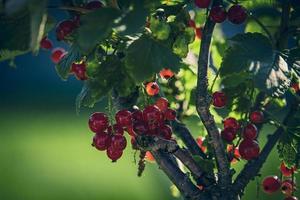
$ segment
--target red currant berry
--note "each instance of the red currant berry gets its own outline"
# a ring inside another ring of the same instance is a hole
[[[241,24],[245,21],[247,17],[247,13],[245,8],[243,6],[239,5],[233,5],[233,7],[232,5],[228,11],[228,20],[234,24]]]
[[[287,179],[289,180],[284,180],[281,185],[281,189],[282,193],[286,195],[291,196],[295,189],[296,188],[295,183],[292,182],[294,181]]]
[[[61,59],[65,56],[67,52],[62,48],[56,48],[52,50],[51,57],[52,62],[56,64],[60,62]]]
[[[164,112],[168,109],[169,103],[167,99],[162,97],[158,98],[160,99],[157,99],[155,105],[163,112]]]
[[[162,122],[162,114],[158,107],[154,105],[150,105],[146,107],[143,111],[143,118],[146,123],[150,124],[156,122]]]
[[[294,91],[297,92],[300,90],[300,88],[299,83],[292,83],[291,85],[291,89],[292,87]]]
[[[212,8],[210,12],[210,16],[209,14],[211,20],[216,23],[221,23],[225,21],[227,16],[226,10],[225,10],[223,6],[216,6],[212,7]]]
[[[155,158],[153,156],[150,151],[147,151],[145,157],[145,159],[149,162],[155,162]]]
[[[140,110],[139,109],[135,109],[132,113],[132,117],[133,123],[140,122],[138,121],[143,121],[143,112]]]
[[[163,138],[167,140],[170,140],[172,137],[172,128],[168,125],[165,124],[163,125],[159,128],[159,135]]]
[[[231,128],[225,128],[221,133],[221,137],[226,141],[229,143],[231,143],[236,137],[236,133],[235,129]]]
[[[133,136],[131,136],[131,141],[132,149],[137,150],[138,150],[137,142],[135,137]]]
[[[96,112],[92,114],[89,119],[89,126],[91,130],[92,131],[96,133],[100,132],[108,128],[108,119],[105,113],[97,112]]]
[[[188,23],[189,27],[194,28],[196,28],[196,24],[194,20],[190,19],[189,21],[188,19]]]
[[[116,134],[123,135],[124,133],[124,129],[117,124],[112,125],[114,126],[109,126],[107,132],[108,130],[108,134]]]
[[[226,118],[223,122],[225,130],[227,128],[232,128],[237,131],[238,130],[240,129],[240,125],[238,121],[234,118],[232,117],[228,117],[230,118]]]
[[[119,126],[124,128],[132,125],[132,115],[130,111],[126,110],[121,110],[117,112],[115,116],[116,121]]]
[[[259,124],[263,122],[264,120],[264,114],[260,111],[253,111],[250,115],[250,120],[252,123]]]
[[[296,167],[294,167],[290,168],[286,167],[286,165],[282,162],[280,166],[280,170],[283,176],[288,177],[292,176],[292,174],[296,171]]]
[[[166,120],[171,120],[171,121],[176,119],[176,111],[172,109],[168,108],[167,109],[164,113],[164,116]]]
[[[174,74],[170,69],[166,68],[165,68],[161,70],[159,74],[160,74],[161,78],[168,79],[174,76]]]
[[[247,139],[245,139],[240,143],[239,148],[239,152],[242,158],[246,160],[251,160],[258,157],[259,155],[260,149],[258,143],[256,141]]]
[[[196,0],[194,1],[196,6],[200,8],[208,8],[211,2],[211,0]]]
[[[64,20],[60,22],[59,23],[56,28],[56,36],[58,41],[66,39],[65,38],[65,37],[72,33],[76,27],[76,23],[75,25],[74,21],[70,20]]]
[[[103,132],[100,132],[96,134],[93,138],[93,146],[99,150],[101,151],[105,150],[110,146],[111,142],[111,138],[107,133]]]
[[[208,147],[204,146],[203,142],[204,144],[204,137],[200,136],[197,138],[196,137],[196,141],[199,147],[200,147],[203,152],[206,152],[207,148]]]
[[[148,83],[147,83],[146,87],[146,91],[149,96],[153,96],[158,94],[160,90],[160,89],[157,83],[155,82],[150,82]]]
[[[44,49],[48,49],[48,50],[53,48],[53,44],[51,40],[49,38],[45,37],[40,41],[40,46]]]
[[[145,123],[141,121],[139,122],[138,122],[133,125],[133,129],[136,134],[142,135],[147,133],[149,129],[146,123]]]
[[[263,189],[264,192],[270,194],[271,194],[279,190],[281,186],[281,182],[279,178],[276,176],[267,176],[269,177],[265,177],[262,183]]]
[[[288,197],[287,197],[283,200],[298,200],[298,198],[294,196],[290,196]]]
[[[224,107],[226,104],[227,99],[225,95],[225,93],[221,92],[214,92],[212,96],[213,104],[215,107],[220,108]]]
[[[135,136],[135,132],[134,131],[133,126],[128,126],[130,127],[126,127],[126,130],[129,135],[134,137]]]
[[[90,2],[86,4],[85,8],[89,10],[95,10],[103,7],[103,4],[99,1],[90,1]]]
[[[87,80],[86,69],[86,65],[83,61],[82,63],[73,63],[71,67],[71,71],[73,72],[78,80]]]
[[[247,124],[243,131],[243,137],[244,139],[248,139],[252,140],[256,139],[258,134],[256,126],[253,124]]]
[[[200,27],[195,29],[196,37],[201,40],[202,38],[202,33],[203,29],[204,28]]]
[[[114,149],[120,150],[124,150],[126,148],[127,144],[126,138],[122,135],[118,134],[114,135],[113,134],[111,141],[111,147]]]
[[[111,148],[113,147],[109,147],[106,152],[108,157],[113,161],[111,162],[114,162],[118,160],[122,156],[123,152],[122,150]]]

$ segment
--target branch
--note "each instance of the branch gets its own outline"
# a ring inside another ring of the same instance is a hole
[[[210,104],[207,91],[208,91],[208,85],[207,72],[210,46],[212,35],[214,29],[215,23],[208,18],[203,29],[203,35],[200,50],[198,62],[197,92],[197,96],[196,105],[197,111],[210,137],[211,141],[215,154],[218,170],[218,178],[221,188],[224,189],[231,184],[231,179],[229,163],[224,149],[224,145],[216,125],[213,117],[209,110]]]

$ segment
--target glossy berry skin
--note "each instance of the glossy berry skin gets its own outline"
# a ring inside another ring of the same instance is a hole
[[[56,64],[60,62],[60,61],[64,56],[65,54],[66,56],[66,51],[62,48],[56,48],[52,50],[51,54],[51,58],[52,62]]]
[[[224,107],[226,104],[227,99],[225,95],[225,93],[218,91],[220,92],[214,92],[212,96],[212,101],[213,101],[212,103],[215,107],[220,108]]]
[[[108,119],[105,113],[97,112],[95,112],[90,116],[89,121],[88,123],[91,130],[92,131],[96,133],[100,132],[108,128],[109,124]]]
[[[165,125],[160,126],[158,132],[159,130],[159,135],[163,138],[167,140],[170,140],[172,137],[172,129],[169,125],[163,124]]]
[[[280,166],[280,170],[283,176],[288,177],[292,176],[292,174],[296,171],[296,167],[290,168],[286,167],[284,163],[282,162]]]
[[[88,78],[86,74],[86,65],[83,61],[82,63],[73,63],[71,67],[71,70],[75,75],[78,80],[87,80]]]
[[[128,126],[130,127],[126,127],[126,130],[129,135],[133,137],[136,135],[134,131],[133,126]]]
[[[110,145],[111,143],[111,138],[108,134],[104,132],[99,132],[101,133],[97,133],[93,138],[93,146],[99,150],[102,151],[106,150]]]
[[[53,48],[53,44],[51,40],[49,38],[45,37],[40,41],[40,44],[41,48],[46,49],[48,50]]]
[[[253,124],[249,123],[251,124],[247,124],[245,128],[243,130],[243,138],[252,140],[256,139],[258,134],[257,127]]]
[[[221,136],[226,142],[231,143],[236,137],[236,133],[235,129],[231,128],[226,128],[221,132]]]
[[[200,39],[202,38],[202,34],[203,28],[201,27],[199,27],[195,29],[196,36],[199,40]]]
[[[250,121],[255,124],[258,124],[263,123],[264,119],[264,114],[260,111],[253,111],[250,115]]]
[[[145,122],[141,121],[139,122],[138,122],[133,125],[133,129],[136,134],[142,135],[148,133],[149,130],[147,124]]]
[[[234,24],[243,24],[241,23],[245,22],[246,18],[247,18],[247,14],[246,10],[243,6],[239,5],[233,5],[233,7],[232,5],[228,11],[228,20]]]
[[[135,123],[143,120],[143,112],[141,110],[137,109],[135,109],[132,113],[132,119],[133,123]]]
[[[122,156],[123,152],[122,150],[115,149],[111,147],[109,147],[106,152],[108,157],[113,161],[111,162],[114,162],[118,160]]]
[[[155,158],[153,156],[150,151],[147,151],[145,157],[145,159],[149,162],[155,162]]]
[[[157,99],[155,104],[160,110],[160,111],[164,112],[168,109],[169,103],[167,99],[162,97],[158,98],[160,99]]]
[[[74,21],[70,20],[64,20],[60,22],[59,23],[56,28],[56,36],[58,41],[64,40],[66,36],[70,35],[74,30],[76,27],[76,23],[75,25]]]
[[[120,150],[124,150],[126,148],[127,144],[126,138],[122,135],[118,134],[114,135],[113,135],[111,139],[111,146],[113,149]]]
[[[239,152],[242,158],[246,160],[251,160],[258,157],[259,155],[260,149],[258,143],[256,141],[247,139],[245,139],[240,143],[239,148]]]
[[[160,90],[160,89],[157,83],[155,82],[150,82],[146,84],[146,91],[149,96],[153,96],[158,94]]]
[[[225,129],[228,128],[232,128],[237,131],[238,130],[240,129],[240,125],[238,121],[234,118],[233,117],[230,117],[226,118],[223,122],[223,124]]]
[[[86,4],[85,8],[89,10],[95,10],[103,7],[103,4],[99,1],[90,1],[90,2]]]
[[[114,126],[109,126],[107,130],[108,134],[116,134],[123,135],[124,133],[124,129],[117,124],[112,125]]]
[[[283,200],[298,200],[298,198],[294,196],[290,196],[288,197],[287,197]]]
[[[170,69],[166,68],[165,68],[161,70],[159,74],[160,74],[161,78],[168,79],[169,79],[174,76],[174,74]]]
[[[158,107],[154,105],[150,105],[146,107],[143,111],[143,118],[146,123],[150,124],[154,122],[158,122],[158,123],[162,122],[162,114]]]
[[[292,180],[284,180],[281,184],[281,189],[282,193],[286,195],[291,196],[293,192],[296,188],[295,183],[294,184]]]
[[[279,178],[276,176],[267,176],[269,177],[265,177],[262,183],[263,191],[266,193],[270,194],[274,193],[279,190],[281,186],[281,182]]]
[[[194,2],[197,7],[202,8],[208,8],[211,2],[211,0],[195,0]]]
[[[175,110],[168,108],[167,109],[164,113],[164,116],[166,120],[168,120],[172,121],[176,119],[176,115],[177,115]]]
[[[128,126],[131,126],[132,124],[132,115],[130,111],[126,110],[121,110],[117,112],[115,116],[116,121],[119,126],[124,128]]]
[[[227,16],[226,9],[225,11],[224,7],[220,6],[216,6],[212,7],[212,8],[210,12],[210,15],[209,16],[212,21],[216,23],[221,23],[225,21]]]

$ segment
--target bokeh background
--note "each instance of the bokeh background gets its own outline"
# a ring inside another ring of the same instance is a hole
[[[176,199],[176,191],[170,189],[171,183],[155,164],[147,163],[143,178],[136,177],[137,167],[134,161],[134,152],[128,147],[121,160],[116,163],[111,163],[104,153],[97,151],[91,147],[92,135],[88,129],[87,122],[89,114],[94,111],[103,111],[101,104],[90,110],[84,110],[77,116],[75,112],[75,98],[81,87],[81,83],[72,77],[66,82],[61,81],[56,74],[54,67],[50,60],[50,52],[41,50],[37,57],[30,54],[19,57],[15,60],[16,68],[10,67],[8,62],[0,63],[0,200],[99,200],[103,199],[118,200],[122,199],[139,200],[161,200]],[[258,199],[263,200],[278,200],[285,198],[280,192],[273,195],[266,195],[261,191],[260,184],[262,178],[258,178],[249,185],[242,200]],[[269,175],[279,175],[279,160],[277,154],[274,150],[261,171],[262,177]],[[224,24],[224,30],[228,36],[242,28]],[[259,134],[264,144],[266,134],[272,133],[272,128],[267,127]],[[49,11],[58,19],[64,18],[64,13]],[[191,122],[189,126],[196,137],[198,133]],[[237,172],[245,162],[235,165]],[[55,46],[67,47],[62,43],[55,43]],[[53,33],[49,37],[54,40]],[[296,196],[300,195],[297,191]]]

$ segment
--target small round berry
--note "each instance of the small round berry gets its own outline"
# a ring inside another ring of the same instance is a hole
[[[139,122],[138,122],[133,125],[133,129],[136,134],[142,135],[147,133],[149,129],[146,123],[141,121]]]
[[[153,156],[150,151],[147,151],[145,157],[145,159],[149,162],[155,162],[155,158]]]
[[[41,48],[46,49],[48,50],[53,48],[53,44],[51,40],[49,38],[45,37],[40,41],[40,44]]]
[[[218,91],[220,92],[214,92],[212,96],[212,101],[213,101],[212,103],[215,107],[220,108],[224,107],[226,104],[227,99],[225,95],[225,93]]]
[[[145,122],[149,124],[149,123],[156,122],[161,122],[162,120],[162,114],[158,107],[154,105],[150,105],[146,107],[143,111],[143,118]]]
[[[208,8],[211,2],[211,0],[195,0],[194,2],[197,7],[202,8]]]
[[[236,137],[236,133],[235,129],[231,128],[226,128],[222,131],[221,132],[221,137],[226,141],[229,143],[231,143]]]
[[[60,62],[61,59],[65,56],[67,52],[62,48],[56,48],[52,50],[51,57],[52,62],[56,64]]]
[[[203,29],[204,28],[200,27],[195,29],[196,37],[201,40],[202,39],[202,35]]]
[[[280,166],[280,170],[283,176],[288,177],[292,176],[292,174],[296,171],[296,167],[295,166],[291,168],[288,168],[284,163],[283,161]]]
[[[107,133],[103,132],[100,132],[96,134],[95,135],[93,138],[93,146],[99,150],[102,151],[106,150],[110,145],[111,143],[111,138]]]
[[[295,183],[293,183],[293,181],[289,179],[285,180],[281,183],[281,189],[282,193],[286,195],[291,196],[294,191],[296,188]]]
[[[264,119],[264,115],[263,112],[259,111],[253,111],[250,115],[250,121],[253,123],[258,124],[263,123]]]
[[[103,4],[99,1],[90,1],[90,2],[86,4],[85,8],[89,10],[95,10],[103,7]]]
[[[292,83],[291,85],[291,89],[292,87],[294,91],[297,92],[300,90],[300,88],[299,83]]]
[[[168,109],[169,103],[167,99],[162,97],[158,98],[160,99],[157,99],[155,105],[163,112],[164,112]]]
[[[148,83],[147,83],[146,87],[146,91],[149,96],[153,96],[158,94],[160,90],[160,89],[157,83],[155,82],[150,82]]]
[[[161,70],[159,74],[160,74],[161,78],[168,79],[174,76],[174,74],[170,69],[166,68],[165,68]]]
[[[88,76],[87,78],[86,69],[86,64],[83,62],[79,63],[72,63],[71,70],[75,75],[78,80],[87,80]]]
[[[175,110],[168,108],[167,109],[164,113],[164,116],[166,120],[168,120],[172,121],[176,119],[176,115],[177,115]]]
[[[225,129],[228,128],[232,128],[237,131],[238,130],[240,129],[240,125],[238,121],[234,118],[233,117],[230,117],[226,118],[223,122],[223,124]]]
[[[114,126],[109,126],[107,130],[108,134],[116,134],[123,135],[124,133],[124,129],[117,124],[112,125]]]
[[[56,28],[56,36],[58,41],[64,40],[66,36],[67,36],[73,32],[76,27],[76,23],[75,25],[74,21],[70,20],[64,20],[60,22],[59,22]]]
[[[216,23],[221,23],[225,21],[227,16],[226,10],[225,10],[223,6],[216,6],[212,7],[212,8],[210,12],[210,16],[209,14],[211,20]]]
[[[106,152],[108,157],[113,161],[111,162],[114,162],[118,160],[122,156],[123,152],[122,150],[111,148],[113,147],[109,147]]]
[[[267,176],[269,177],[265,177],[262,183],[263,189],[264,192],[270,194],[271,194],[279,190],[281,186],[281,182],[279,178],[276,176]]]
[[[108,119],[105,113],[97,112],[96,112],[92,114],[89,119],[89,126],[91,130],[92,131],[96,133],[100,132],[108,128]]]
[[[294,196],[290,196],[288,197],[287,197],[283,200],[298,200],[298,198]]]
[[[250,123],[251,124],[247,124],[245,128],[243,130],[243,138],[252,140],[256,139],[258,134],[257,129],[255,125]]]
[[[189,27],[194,28],[196,28],[196,24],[194,20],[190,19],[189,18],[188,23]]]
[[[143,121],[143,112],[141,110],[137,109],[135,109],[132,113],[132,119],[133,123],[140,122],[138,121]]]
[[[113,135],[111,139],[111,146],[113,149],[120,150],[124,150],[126,148],[127,144],[126,138],[122,135],[118,134],[114,135]]]
[[[233,7],[232,5],[228,11],[228,20],[234,24],[241,24],[245,21],[247,17],[247,13],[245,8],[243,6],[239,5],[233,5]]]
[[[165,124],[163,125],[159,128],[159,135],[163,138],[167,140],[170,140],[172,137],[172,128],[168,125]]]
[[[124,128],[132,125],[132,115],[130,111],[126,110],[121,110],[117,112],[115,116],[116,121],[119,126]]]
[[[203,144],[205,139],[205,138],[201,136],[200,135],[197,139],[196,137],[196,141],[198,145],[204,153],[205,151],[206,153],[207,147],[203,145],[205,144]]]
[[[239,148],[239,152],[242,158],[246,160],[251,160],[258,157],[259,155],[260,149],[258,143],[256,141],[247,139],[245,139],[240,143]]]

